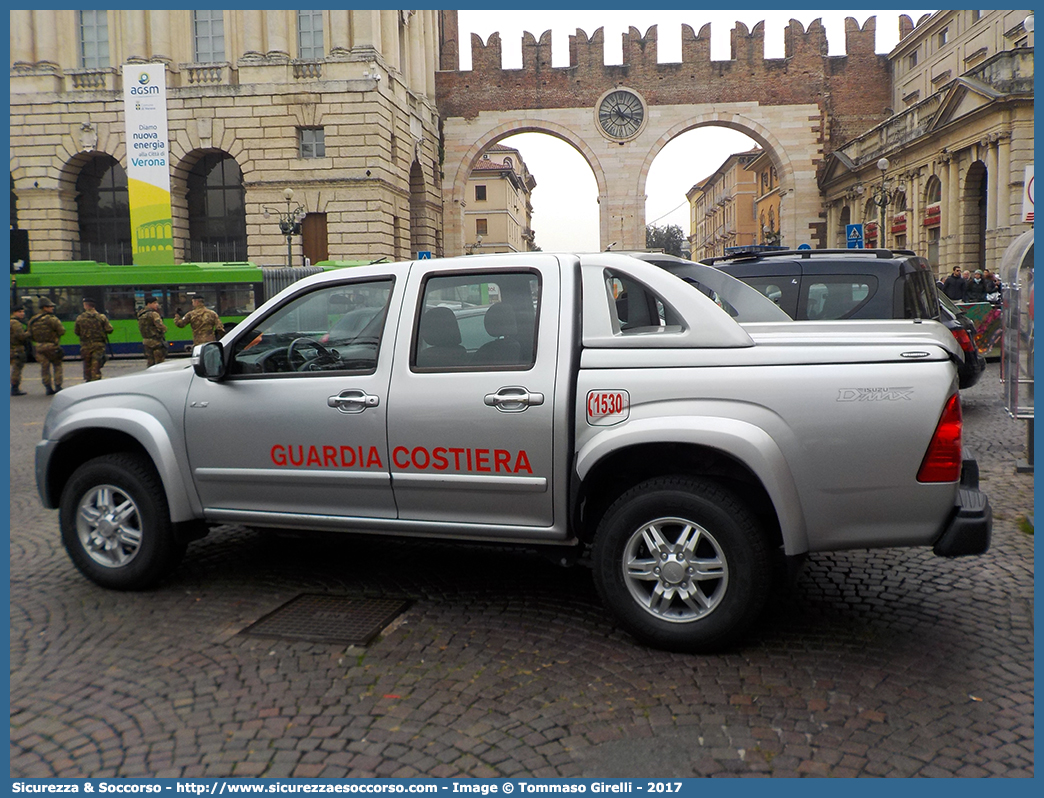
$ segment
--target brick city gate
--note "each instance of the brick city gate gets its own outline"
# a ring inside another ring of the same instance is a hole
[[[875,17],[860,28],[853,18],[846,19],[846,56],[828,56],[825,30],[818,20],[806,29],[794,19],[785,30],[785,57],[764,59],[764,22],[749,30],[740,22],[731,32],[732,60],[711,61],[709,23],[696,36],[688,25],[682,25],[682,62],[657,64],[657,29],[653,25],[643,38],[634,26],[623,37],[623,65],[604,65],[604,30],[589,37],[580,29],[570,38],[570,67],[552,67],[550,30],[537,39],[524,33],[522,69],[502,69],[500,33],[494,33],[485,44],[472,33],[473,70],[459,71],[457,12],[443,11],[441,70],[436,73],[436,99],[444,124],[444,241],[447,256],[464,252],[465,191],[468,177],[484,150],[504,137],[525,132],[542,132],[566,141],[582,155],[594,174],[598,189],[600,248],[635,249],[645,248],[645,185],[652,162],[666,144],[684,131],[715,124],[743,132],[771,154],[781,183],[780,228],[785,245],[823,244],[826,230],[815,172],[823,157],[838,145],[885,119],[891,94],[888,57],[875,54]],[[694,158],[693,183],[703,176]],[[599,109],[608,114],[607,131],[600,122]]]

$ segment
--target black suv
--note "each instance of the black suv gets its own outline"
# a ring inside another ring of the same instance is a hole
[[[730,255],[702,260],[751,285],[773,300],[794,320],[878,319],[901,318],[941,319],[935,278],[927,261],[908,251],[898,250],[784,250]]]
[[[792,318],[800,320],[887,319],[916,318],[939,321],[951,331],[964,353],[964,363],[959,366],[959,386],[966,389],[977,382],[985,366],[985,360],[968,338],[965,324],[942,305],[935,277],[928,262],[910,250],[886,250],[819,249],[741,252],[702,261],[751,285],[773,300]]]
[[[939,321],[950,330],[964,353],[964,362],[959,365],[959,387],[966,388],[976,384],[985,367],[985,361],[974,345],[974,326],[958,311],[954,313],[944,305],[928,262],[911,251],[878,249],[866,250],[758,250],[700,260],[752,286],[769,298],[790,318],[800,320],[819,320],[916,318]],[[686,279],[686,265],[692,263],[665,253],[627,253],[653,263]],[[748,315],[747,320],[772,320]]]

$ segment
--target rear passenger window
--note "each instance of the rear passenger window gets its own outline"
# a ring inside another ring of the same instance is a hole
[[[842,275],[835,277],[820,276],[813,279],[806,278],[803,284],[802,301],[799,306],[799,319],[818,320],[837,320],[853,318],[861,307],[867,303],[877,288],[877,279],[869,275]]]
[[[607,271],[606,276],[606,285],[607,297],[610,303],[610,316],[617,322],[620,333],[626,335],[668,332],[681,332],[684,328],[680,317],[660,296],[643,284],[626,275]]]
[[[425,282],[422,303],[414,329],[411,363],[414,372],[432,372],[480,370],[525,370],[534,366],[537,338],[537,323],[540,299],[540,278],[535,272],[516,272],[477,273],[431,276]]]
[[[905,276],[903,280],[903,288],[904,318],[936,319],[939,315],[938,293],[934,281],[927,271],[922,270]]]

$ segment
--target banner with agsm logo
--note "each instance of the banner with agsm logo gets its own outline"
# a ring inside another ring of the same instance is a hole
[[[170,187],[170,167],[165,70],[165,64],[123,64],[123,80],[127,144],[127,174],[134,264],[143,265],[174,265]]]

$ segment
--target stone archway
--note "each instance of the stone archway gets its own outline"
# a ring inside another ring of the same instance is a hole
[[[522,38],[522,69],[503,69],[499,33],[492,34],[486,42],[471,34],[472,71],[459,71],[456,11],[440,12],[443,47],[435,93],[443,123],[446,157],[443,171],[452,181],[452,190],[444,193],[447,255],[462,251],[461,186],[476,151],[511,133],[567,131],[562,137],[583,154],[598,181],[601,248],[616,242],[620,248],[645,248],[645,184],[650,163],[665,144],[685,130],[714,123],[740,130],[771,151],[781,182],[780,228],[786,245],[821,244],[826,235],[816,169],[837,142],[847,141],[891,115],[890,66],[887,56],[875,53],[876,20],[871,16],[861,28],[853,18],[845,20],[845,56],[829,56],[825,30],[818,20],[805,28],[794,19],[785,29],[785,58],[764,58],[764,22],[749,29],[741,22],[731,31],[732,55],[728,61],[711,60],[709,23],[697,32],[682,24],[682,62],[660,63],[657,57],[657,29],[652,25],[644,36],[633,27],[623,35],[623,64],[607,65],[604,60],[604,31],[599,27],[591,37],[581,30],[569,38],[569,67],[552,67],[550,30],[537,38],[527,31]],[[597,122],[597,106],[606,93],[617,88],[638,95],[645,110],[643,125],[629,138],[604,136]],[[699,180],[706,165],[693,165],[693,183]]]
[[[473,140],[467,139],[455,142],[447,134],[444,171],[450,178],[449,191],[445,193],[443,215],[445,234],[444,241],[447,255],[461,254],[464,250],[464,210],[466,206],[466,191],[469,176],[485,150],[502,139],[522,133],[543,133],[559,139],[575,148],[591,169],[596,181],[599,199],[606,195],[606,179],[597,155],[584,140],[578,137],[573,130],[554,121],[529,119],[522,121],[507,121],[496,124]]]
[[[451,190],[443,197],[447,254],[461,254],[464,246],[463,217],[467,179],[484,150],[504,137],[526,132],[540,132],[559,138],[575,148],[593,171],[598,191],[600,249],[643,249],[645,245],[645,185],[652,162],[667,143],[688,130],[713,125],[728,127],[748,135],[770,152],[780,178],[781,193],[780,228],[784,241],[793,246],[810,241],[821,219],[815,166],[823,151],[816,126],[787,123],[795,116],[818,118],[818,106],[762,106],[756,103],[657,106],[640,135],[625,143],[609,142],[600,134],[592,109],[546,109],[528,112],[519,120],[517,112],[485,111],[470,119],[450,118],[444,121],[445,154],[444,171],[451,181]]]

